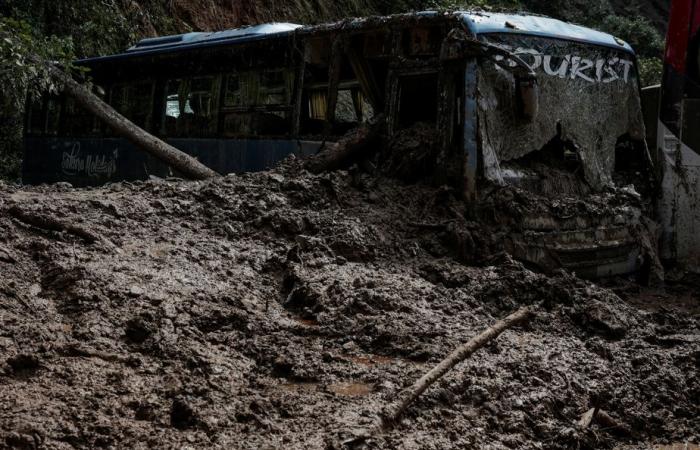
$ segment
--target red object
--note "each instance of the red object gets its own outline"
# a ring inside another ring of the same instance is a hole
[[[698,28],[700,24],[700,8],[695,8],[696,4],[699,0],[672,0],[665,55],[665,62],[670,65],[679,73],[685,73],[688,48],[691,37]]]

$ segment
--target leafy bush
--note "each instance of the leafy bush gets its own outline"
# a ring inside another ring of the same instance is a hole
[[[459,9],[468,10],[472,9],[495,10],[518,10],[522,9],[522,3],[518,0],[437,0],[427,1],[429,8],[442,9]]]
[[[45,61],[53,61],[68,68],[72,67],[74,57],[72,40],[59,38],[52,36],[47,38],[38,34],[27,22],[10,18],[0,18],[0,83],[3,87],[3,94],[0,98],[2,111],[8,114],[14,110],[21,109],[27,97],[38,98],[43,92],[56,92],[58,88],[48,71]]]
[[[663,67],[662,57],[664,49],[664,39],[654,26],[646,18],[639,16],[627,17],[612,15],[603,20],[599,28],[628,42],[634,49],[638,56],[640,77],[642,86],[647,86],[660,83]]]
[[[660,84],[662,80],[663,66],[663,62],[661,58],[646,58],[640,57],[638,62],[641,84],[643,86],[648,86]]]
[[[612,15],[605,18],[600,25],[600,29],[624,40],[630,44],[635,50],[639,57],[648,58],[657,58],[662,55],[664,47],[664,39],[652,24],[646,19],[640,16],[630,18],[621,16]]]

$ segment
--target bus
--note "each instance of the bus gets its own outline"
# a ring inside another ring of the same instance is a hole
[[[700,272],[700,33],[700,3],[696,0],[672,0],[664,61],[664,68],[662,84],[658,93],[658,103],[650,102],[658,108],[657,123],[648,124],[656,130],[654,148],[662,182],[661,197],[658,203],[658,214],[662,227],[660,247],[662,258]]]
[[[650,159],[643,139],[645,134],[635,53],[627,43],[608,34],[542,16],[483,12],[427,12],[353,19],[322,25],[275,23],[217,32],[201,32],[145,39],[120,54],[80,60],[77,64],[88,69],[94,91],[128,119],[222,174],[269,169],[288,156],[306,157],[382,113],[389,141],[422,125],[432,131],[431,161],[425,165],[426,178],[456,187],[468,204],[474,204],[493,186],[516,186],[544,196],[584,196],[630,180]],[[67,182],[77,186],[178,175],[170,169],[115,134],[67,97],[48,97],[28,105],[23,174],[24,183]],[[523,233],[509,249],[524,259],[542,265],[558,263],[594,277],[634,271],[639,266],[640,250],[629,228],[612,217],[561,221],[539,217],[523,218]]]

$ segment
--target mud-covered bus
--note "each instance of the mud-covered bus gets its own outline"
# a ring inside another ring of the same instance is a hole
[[[607,34],[542,16],[477,12],[423,13],[355,19],[315,26],[275,23],[218,32],[196,33],[145,39],[121,54],[78,61],[88,69],[95,91],[124,116],[221,173],[264,170],[290,155],[307,156],[382,112],[389,139],[421,123],[434,130],[434,164],[425,169],[439,182],[457,186],[468,202],[475,202],[483,185],[514,185],[548,196],[600,191],[614,184],[617,173],[647,162],[635,53],[628,44]],[[76,186],[171,175],[170,169],[119,137],[68,98],[48,97],[28,107],[23,181],[29,183],[67,181]],[[624,223],[572,221],[581,227],[561,230],[555,246],[543,235],[556,226],[540,217],[528,221],[528,244],[512,248],[534,262],[553,247],[563,264],[594,276],[628,272],[639,266],[639,249]]]

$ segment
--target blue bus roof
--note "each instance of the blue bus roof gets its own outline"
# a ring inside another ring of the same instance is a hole
[[[195,32],[184,34],[143,39],[123,53],[119,54],[80,60],[79,63],[89,63],[174,52],[191,49],[225,45],[231,45],[283,36],[298,32],[308,34],[320,29],[361,28],[366,24],[375,23],[379,20],[389,22],[410,16],[418,18],[443,17],[454,17],[461,21],[475,36],[500,33],[528,35],[567,40],[613,48],[634,54],[633,50],[629,44],[606,33],[543,16],[510,13],[468,12],[464,11],[445,13],[434,11],[426,11],[418,13],[414,13],[383,17],[352,19],[333,24],[304,26],[290,23],[271,23],[215,32]]]
[[[622,40],[603,32],[544,16],[517,14],[493,13],[463,12],[460,16],[469,29],[476,35],[499,33],[522,34],[569,40],[614,48],[619,50],[621,49],[633,54],[634,52],[631,46]]]

